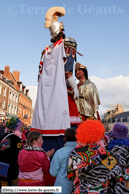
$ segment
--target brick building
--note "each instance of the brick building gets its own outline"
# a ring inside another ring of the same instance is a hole
[[[16,117],[17,116],[18,104],[19,92],[14,86],[14,82],[10,79],[12,78],[6,79],[8,78],[4,77],[4,71],[0,71],[0,119],[1,121],[7,118],[11,118],[12,116]]]
[[[3,78],[4,71],[0,70],[0,121],[4,120],[6,118],[7,106],[8,96],[7,98],[8,89],[8,85],[4,79]]]
[[[19,81],[20,72],[18,71],[13,71],[13,73],[10,72],[10,70],[9,66],[5,66],[5,68],[3,72],[1,69],[0,74],[0,117],[1,119],[10,118],[13,116],[18,117],[22,120],[22,122],[28,126],[30,126],[32,121],[31,114],[32,105],[32,101],[30,97],[29,96],[29,90],[24,86],[22,82]]]
[[[29,90],[25,88],[27,87],[23,85],[23,83],[18,81],[18,83],[17,81],[20,91],[19,100],[18,115],[24,124],[27,124],[27,126],[30,126],[32,121],[31,114],[32,105],[32,101],[29,96],[28,93],[29,95]]]

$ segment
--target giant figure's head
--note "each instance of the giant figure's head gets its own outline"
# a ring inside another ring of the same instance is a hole
[[[62,37],[63,38],[65,38],[65,35],[63,34],[64,28],[63,22],[59,22],[58,19],[58,17],[64,16],[65,14],[65,9],[62,7],[54,7],[50,8],[46,13],[45,18],[46,21],[45,22],[45,28],[49,28],[50,33],[52,38],[51,41],[54,42],[55,42]]]

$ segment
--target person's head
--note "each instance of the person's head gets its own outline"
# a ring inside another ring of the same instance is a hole
[[[50,33],[52,38],[51,41],[52,42],[57,42],[55,41],[62,39],[60,38],[65,38],[65,35],[63,34],[64,28],[63,22],[59,22],[58,19],[58,17],[64,16],[65,14],[65,9],[62,7],[54,7],[50,8],[46,13],[45,18],[46,21],[45,22],[45,28],[49,28]]]
[[[105,129],[103,124],[98,120],[86,120],[88,121],[84,121],[82,124],[81,123],[77,129],[77,133],[76,131],[77,135],[76,133],[77,142],[83,145],[84,146],[89,144],[96,143],[104,137]]]
[[[54,36],[53,35],[50,41],[53,43],[54,43],[59,40],[61,39],[65,39],[65,35],[63,31],[65,30],[63,29],[62,29],[59,34],[58,34]]]
[[[128,139],[128,127],[125,125],[120,123],[115,123],[117,124],[114,124],[112,132],[111,130],[107,135],[110,137],[108,138],[113,138],[117,139],[126,138]]]
[[[7,127],[4,127],[4,133],[10,133],[12,130]]]
[[[89,80],[88,79],[88,74],[87,67],[78,62],[75,64],[75,75],[78,80],[83,79]]]
[[[33,145],[40,147],[42,147],[43,141],[42,134],[40,132],[36,131],[34,131],[30,132],[27,136],[27,145],[30,146],[35,146]]]
[[[65,137],[65,142],[71,142],[76,141],[76,135],[75,137],[76,131],[76,130],[72,128],[67,128],[65,132],[64,139]]]
[[[12,117],[6,121],[5,127],[9,128],[11,132],[12,130],[13,132],[17,130],[20,131],[21,130],[22,122],[19,118],[15,117]]]

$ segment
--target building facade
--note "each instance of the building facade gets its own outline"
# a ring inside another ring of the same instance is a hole
[[[102,123],[103,123],[106,129],[106,131],[108,131],[112,130],[115,123],[122,123],[128,127],[128,131],[129,129],[129,111],[127,111],[125,112],[120,104],[117,105],[112,107],[111,109],[107,110],[107,114],[106,112],[102,119]]]
[[[8,97],[8,85],[4,79],[3,78],[4,71],[0,70],[0,121],[5,120],[7,111],[7,107]]]
[[[30,97],[29,96],[29,90],[24,86],[22,82],[19,81],[20,72],[18,71],[13,71],[13,73],[10,72],[10,68],[9,66],[5,66],[4,72],[3,70],[0,70],[0,119],[3,120],[7,118],[11,118],[12,116],[17,117],[19,117],[22,122],[28,126],[30,126],[32,121],[32,113],[31,115],[32,109],[32,101]]]
[[[18,112],[18,116],[22,121],[22,122],[28,126],[30,126],[32,122],[31,113],[32,105],[32,101],[29,96],[29,90],[27,89],[26,88],[23,84],[22,82],[18,82],[18,85],[20,89],[19,102]]]
[[[8,90],[8,94],[6,95],[8,95],[7,110],[7,114],[6,114],[8,118],[11,118],[13,115],[13,117],[17,117],[18,110],[18,106],[19,102],[18,103],[19,95],[19,91],[18,91],[14,88],[9,85]]]
[[[7,118],[11,118],[12,116],[15,117],[17,116],[18,105],[19,91],[13,87],[14,83],[12,80],[10,80],[6,79],[3,75],[4,75],[4,71],[0,71],[0,119],[1,121],[6,119]]]

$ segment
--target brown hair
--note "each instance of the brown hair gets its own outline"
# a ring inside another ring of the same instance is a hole
[[[67,128],[65,132],[64,139],[65,137],[65,142],[71,142],[76,141],[76,135],[75,137],[76,131],[74,128]]]
[[[34,140],[38,140],[39,137],[43,135],[39,132],[37,131],[31,131],[33,132],[29,132],[29,134],[27,136],[27,145],[29,146],[33,146],[33,142]]]
[[[84,73],[85,79],[88,80],[88,73],[87,69],[81,68],[80,68]],[[75,69],[75,77],[76,75],[77,69],[76,71]]]

